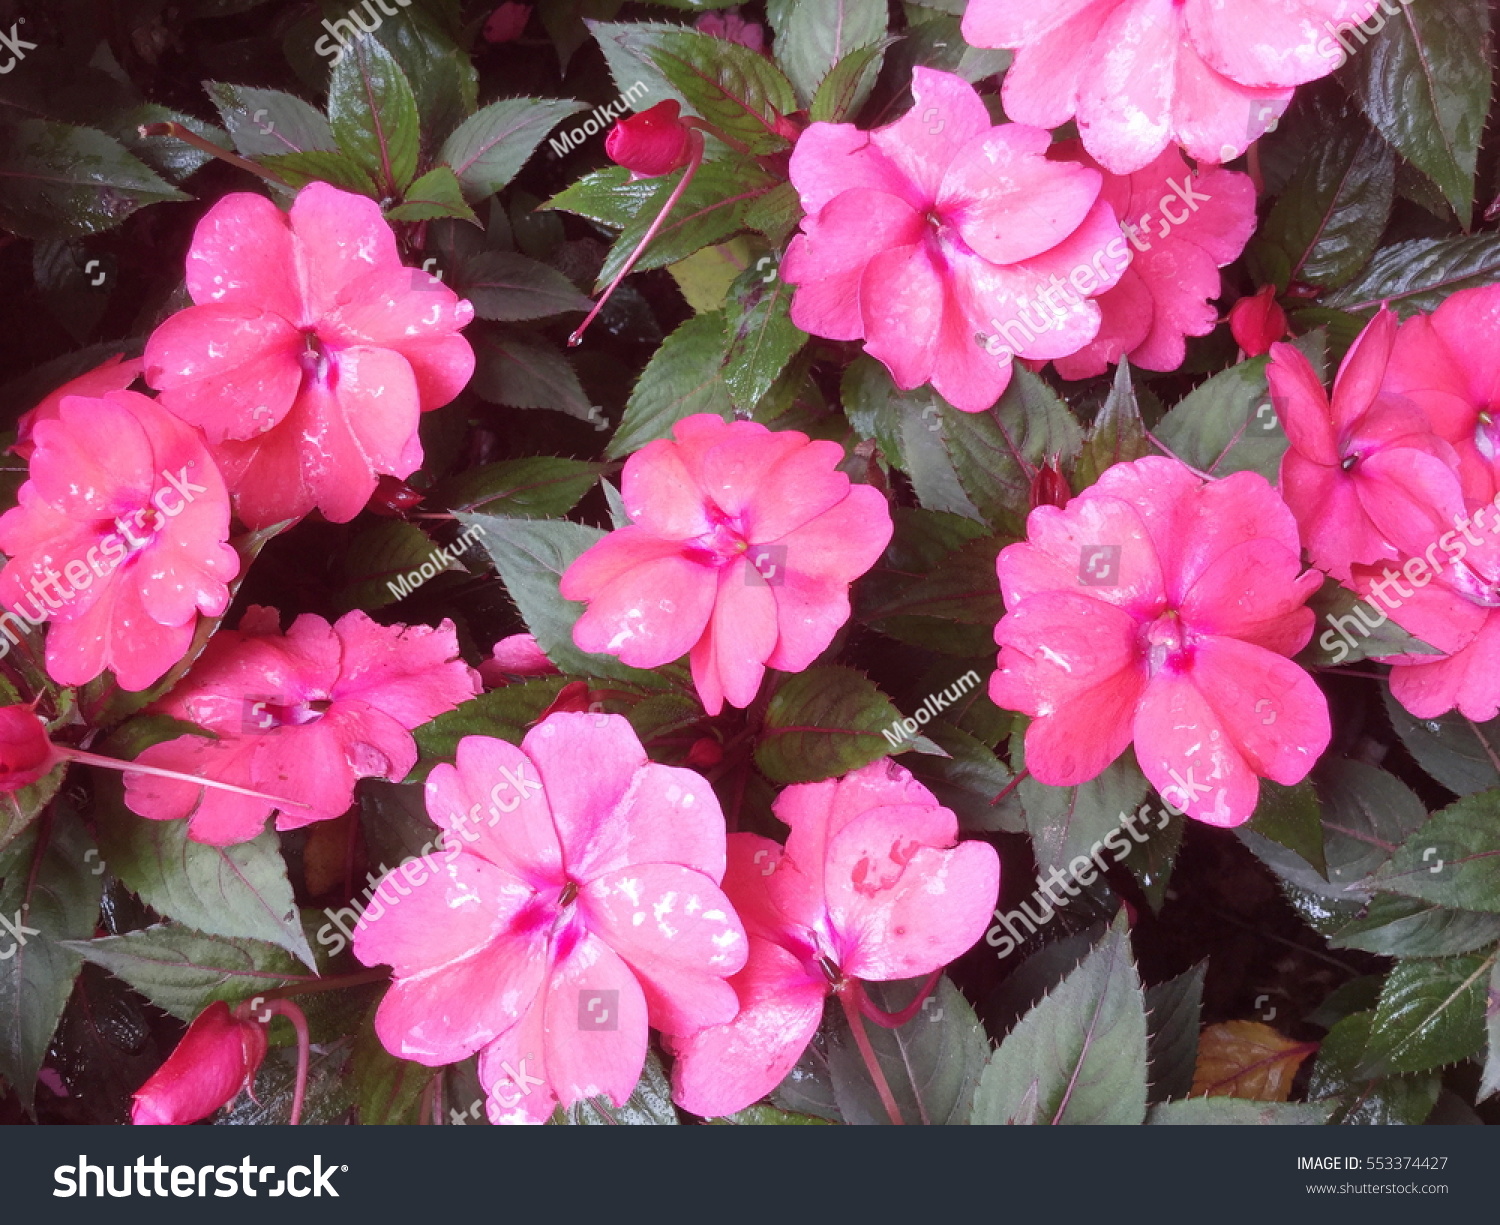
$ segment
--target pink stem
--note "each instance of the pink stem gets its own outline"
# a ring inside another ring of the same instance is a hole
[[[703,160],[704,146],[702,135],[693,129],[689,134],[691,154],[682,177],[640,242],[584,320],[568,339],[569,348],[581,343],[584,332],[610,298],[614,291],[640,258],[674,208],[696,173]]]
[[[145,765],[135,762],[125,762],[71,747],[54,745],[55,750],[62,758],[126,773],[137,773],[174,780],[267,801],[281,808],[297,808],[311,810],[310,805],[212,779]]]
[[[864,1028],[861,1011],[866,1002],[859,980],[849,979],[836,991],[855,1041],[891,1122],[898,1126],[904,1125],[898,1106]]]
[[[921,1009],[940,979],[942,971],[939,969],[932,972],[910,1004],[900,1011],[893,1013],[886,1012],[874,1004],[863,990],[859,993],[859,1003],[864,1016],[884,1028],[891,1029],[899,1028],[911,1020]]]
[[[990,807],[998,804],[1007,796],[1023,781],[1029,776],[1029,769],[1023,768],[991,802]]]
[[[298,1059],[293,1101],[289,1121],[290,1125],[298,1125],[302,1115],[309,1063],[310,1044],[308,1026],[303,1012],[297,1005],[286,1000],[268,1001],[265,1007],[266,1018],[277,1014],[289,1021],[296,1032],[298,1044]]]
[[[284,187],[291,187],[283,178],[268,169],[219,147],[176,121],[168,121],[140,125],[137,130],[142,137],[164,136],[173,138],[198,148],[216,158]]]

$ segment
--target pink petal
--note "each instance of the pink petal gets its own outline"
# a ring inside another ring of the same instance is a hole
[[[713,788],[703,777],[690,770],[648,762],[633,774],[630,786],[617,807],[597,810],[591,821],[580,822],[580,835],[585,845],[569,859],[569,871],[575,879],[588,879],[625,870],[634,865],[674,865],[693,870],[718,883],[725,872],[725,828],[723,814]]]
[[[360,610],[345,614],[333,627],[342,648],[341,671],[331,695],[338,701],[359,699],[413,730],[477,694],[478,689],[467,666],[459,658],[457,634],[453,623],[446,619],[438,626],[381,626]],[[302,622],[298,619],[289,636],[296,638]]]
[[[1151,680],[1137,708],[1134,725],[1135,750],[1141,769],[1163,799],[1195,819],[1212,825],[1231,827],[1245,823],[1253,813],[1260,793],[1256,775],[1241,753],[1219,715],[1189,674],[1164,671]]]
[[[720,570],[718,592],[710,625],[689,656],[693,679],[706,708],[713,715],[720,707],[708,708],[715,697],[741,709],[753,702],[763,677],[765,664],[777,644],[778,618],[775,591],[749,562],[742,558]]]
[[[1134,0],[1117,6],[1100,31],[1095,46],[1100,62],[1082,83],[1077,111],[1078,126],[1089,152],[1112,173],[1127,174],[1150,163],[1167,147],[1173,132],[1172,111],[1177,63],[1181,47],[1181,27],[1174,0]]]
[[[704,633],[712,614],[717,576],[715,569],[676,553],[639,564],[619,575],[593,595],[588,608],[574,625],[573,642],[584,652],[617,654],[622,661],[634,667],[655,668],[674,661],[691,650]]]
[[[200,306],[237,305],[273,313],[295,323],[302,312],[295,274],[295,256],[288,217],[264,196],[241,192],[222,197],[205,213],[196,227],[186,263],[186,282],[193,301]],[[152,364],[148,349],[147,367]]]
[[[1012,46],[1020,48],[1011,67],[1004,76],[1002,96],[1006,112],[1013,121],[1050,129],[1060,127],[1075,115],[1082,81],[1097,60],[1096,39],[1119,0],[1065,0],[1064,5],[1043,7],[1013,0],[997,0],[989,4],[970,4],[964,19],[965,31],[974,22],[979,29],[985,14],[994,12],[1002,3],[1006,8],[1028,10],[1007,15],[1005,28],[990,28],[977,39],[964,36],[974,46]],[[1059,13],[1072,13],[1055,23]],[[1024,30],[1030,31],[1024,39],[1016,37]]]
[[[550,715],[526,734],[521,746],[540,774],[566,865],[586,859],[595,839],[598,824],[623,801],[647,758],[638,738],[627,719],[617,715],[559,712]]]
[[[400,266],[393,232],[382,216],[378,202],[314,181],[300,191],[290,211],[290,226],[298,242],[301,275],[305,277],[304,324],[335,312],[350,285],[370,272]]]
[[[943,276],[925,245],[893,247],[875,256],[866,267],[860,288],[867,353],[886,365],[898,387],[907,391],[924,384],[931,376],[945,312],[946,289]]]
[[[1472,722],[1487,722],[1500,714],[1500,620],[1492,611],[1473,641],[1449,657],[1394,667],[1390,676],[1391,694],[1408,710],[1419,719],[1433,719],[1455,709]]]
[[[1274,406],[1281,424],[1288,436],[1292,450],[1315,464],[1331,467],[1340,463],[1339,445],[1327,394],[1308,359],[1292,345],[1279,341],[1271,347],[1271,361],[1267,367],[1268,380]]]
[[[618,1106],[623,1105],[634,1090],[644,1066],[647,1044],[648,1006],[640,984],[628,966],[596,936],[585,936],[570,954],[553,966],[543,1001],[546,1012],[545,1061],[550,1086],[564,1107],[591,1097],[606,1096]],[[603,1013],[613,1007],[619,1008],[605,1028]],[[600,1005],[589,1011],[590,1000],[598,1000]],[[591,1018],[600,1018],[600,1026],[589,1024]],[[617,992],[615,996],[601,996],[605,992]]]
[[[491,737],[475,735],[460,739],[454,766],[442,762],[432,768],[424,788],[428,815],[446,833],[445,849],[456,846],[485,859],[538,887],[564,881],[562,852],[546,791],[537,786],[541,781],[536,765],[519,747]]]
[[[892,162],[898,172],[913,183],[921,198],[911,202],[918,207],[937,201],[946,171],[965,145],[993,126],[988,112],[974,87],[957,75],[917,65],[913,70],[911,84],[914,105],[901,119],[868,135],[872,144]]]
[[[1187,0],[1185,6],[1186,32],[1212,69],[1245,85],[1288,87],[1325,77],[1340,67],[1346,57],[1330,34],[1343,22],[1364,21],[1377,8],[1377,0],[1265,0],[1233,7],[1209,0]]]
[[[925,208],[928,203],[900,169],[872,142],[870,134],[849,124],[820,123],[812,123],[797,140],[790,159],[790,179],[797,190],[805,214],[816,215],[845,191],[865,189],[897,197],[915,209]]]
[[[1314,569],[1300,574],[1300,557],[1275,541],[1260,539],[1244,542],[1225,551],[1202,573],[1187,592],[1180,606],[1184,620],[1197,632],[1241,639],[1288,657],[1300,651],[1313,634],[1314,615],[1303,605],[1320,588],[1323,576]]]

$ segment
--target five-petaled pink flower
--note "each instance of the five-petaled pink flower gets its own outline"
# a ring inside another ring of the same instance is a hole
[[[473,318],[473,308],[433,276],[401,265],[393,234],[375,201],[315,181],[301,190],[287,215],[262,196],[236,192],[219,200],[199,222],[188,256],[187,286],[195,305],[165,320],[145,346],[146,377],[168,409],[205,430],[246,525],[258,529],[320,509],[332,522],[350,521],[367,503],[381,473],[405,478],[422,463],[418,415],[453,400],[475,368],[473,350],[457,332]]]
[[[904,768],[882,759],[838,779],[787,787],[773,807],[791,830],[785,846],[748,832],[730,836],[725,888],[745,924],[751,950],[745,968],[731,980],[740,997],[740,1012],[733,1020],[675,1041],[674,1099],[687,1110],[706,1117],[734,1113],[770,1093],[796,1062],[819,1025],[826,996],[847,980],[890,981],[925,975],[957,959],[983,935],[998,894],[1000,865],[993,847],[977,840],[957,844],[958,819]]]
[[[1126,254],[1114,212],[1102,198],[1100,172],[1046,157],[1052,137],[1043,129],[1016,124],[995,126],[974,87],[954,74],[918,67],[912,77],[913,107],[901,120],[869,133],[848,124],[814,123],[799,137],[789,169],[806,215],[781,264],[781,278],[796,286],[790,317],[804,331],[838,340],[864,340],[867,353],[883,362],[903,390],[929,383],[958,409],[975,412],[989,408],[1009,384],[1013,356],[1048,360],[1076,352],[1096,336],[1100,310],[1090,299],[1118,282]],[[1090,272],[1088,289],[1064,296],[1041,330],[1014,323],[1081,267]]]
[[[1198,162],[1219,164],[1239,155],[1276,122],[1290,103],[1294,86],[1329,75],[1344,61],[1335,33],[1342,24],[1362,21],[1375,11],[1379,0],[1048,0],[971,0],[962,19],[962,35],[972,46],[1014,48],[1017,53],[1002,86],[1006,114],[1020,122],[1053,129],[1075,118],[1088,152],[1118,175],[1145,168],[1175,140]]]
[[[771,431],[756,422],[727,423],[710,413],[688,417],[674,427],[675,440],[656,440],[629,458],[622,476],[623,501],[633,523],[595,543],[562,576],[562,596],[590,604],[574,627],[574,641],[584,651],[615,654],[632,667],[656,668],[689,653],[694,683],[708,713],[718,714],[726,701],[743,709],[754,699],[766,667],[794,673],[810,666],[850,615],[849,584],[872,567],[891,539],[892,523],[886,498],[871,486],[853,484],[837,467],[845,459],[842,447],[792,431]]]
[[[1435,434],[1427,414],[1413,400],[1391,391],[1384,382],[1398,328],[1393,313],[1383,308],[1355,341],[1339,371],[1330,397],[1307,358],[1291,344],[1274,344],[1268,377],[1274,405],[1291,444],[1281,464],[1280,488],[1301,529],[1311,560],[1340,580],[1350,579],[1351,566],[1422,551],[1451,526],[1463,503],[1454,448]]]
[[[1235,826],[1249,819],[1255,808],[1261,776],[1289,785],[1305,777],[1331,737],[1326,700],[1307,673],[1289,659],[1308,642],[1315,614],[1303,605],[1323,580],[1317,571],[1302,572],[1297,522],[1271,486],[1257,474],[1242,472],[1206,484],[1175,459],[1151,457],[1113,467],[1063,509],[1041,506],[1028,517],[1028,540],[1003,549],[996,565],[1007,612],[994,631],[1002,651],[988,690],[995,704],[1033,717],[1025,736],[1026,765],[1038,782],[1069,787],[1093,779],[1133,743],[1141,768],[1166,802],[1214,826]]]
[[[725,821],[711,786],[694,772],[650,762],[627,721],[617,715],[557,713],[530,730],[520,747],[482,735],[460,740],[456,764],[435,766],[426,784],[427,811],[445,832],[444,851],[414,861],[384,881],[355,931],[354,951],[365,964],[391,964],[395,980],[376,1013],[376,1031],[392,1054],[435,1067],[481,1052],[479,1072],[494,1123],[544,1123],[556,1106],[602,1095],[622,1106],[638,1082],[646,1057],[648,1024],[669,1035],[686,1035],[734,1017],[738,1003],[728,980],[746,961],[746,933],[719,885],[725,872]]]
[[[1250,176],[1214,167],[1195,173],[1174,147],[1143,169],[1126,177],[1105,173],[1102,196],[1119,216],[1134,252],[1117,284],[1095,300],[1103,316],[1098,336],[1075,354],[1057,358],[1055,366],[1064,379],[1092,378],[1127,356],[1132,366],[1157,371],[1177,370],[1185,360],[1185,337],[1209,335],[1217,323],[1218,312],[1208,303],[1222,292],[1219,270],[1239,257],[1256,229],[1256,193]],[[1072,141],[1058,153],[1085,166],[1099,167],[1080,145]]]
[[[352,803],[356,779],[370,776],[399,782],[417,761],[411,731],[478,693],[478,677],[459,659],[456,632],[449,620],[436,629],[424,626],[380,626],[361,611],[350,612],[333,625],[313,614],[302,614],[283,636],[275,609],[251,606],[237,631],[220,630],[183,680],[154,710],[200,726],[220,739],[191,734],[153,745],[139,755],[139,763],[207,777],[298,801],[308,807],[279,811],[277,829],[291,829],[342,815]],[[132,811],[155,820],[190,818],[189,837],[200,842],[224,846],[255,838],[276,806],[266,800],[202,788],[186,783],[127,772],[125,799]]]
[[[19,490],[18,505],[0,517],[0,550],[10,559],[0,577],[0,604],[9,611],[0,628],[52,621],[46,644],[47,671],[61,685],[82,685],[110,668],[123,689],[139,691],[155,683],[188,652],[200,613],[217,617],[229,605],[228,583],[239,571],[239,557],[228,544],[230,500],[201,433],[138,392],[110,391],[100,398],[64,396],[54,418],[38,420],[33,430],[29,480]]]

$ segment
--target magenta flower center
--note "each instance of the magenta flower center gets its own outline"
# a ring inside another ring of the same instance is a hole
[[[257,703],[257,715],[263,713],[264,717],[261,721],[263,726],[302,726],[316,722],[322,718],[332,704],[331,700],[324,699],[285,704]]]
[[[337,382],[338,367],[336,350],[324,342],[314,330],[306,330],[303,334],[305,344],[299,358],[304,374],[304,383],[310,381],[325,390],[333,390]]]
[[[1166,668],[1176,672],[1185,671],[1191,661],[1191,647],[1188,631],[1176,609],[1168,609],[1154,620],[1144,625],[1140,632],[1140,645],[1146,660],[1150,675],[1154,677]]]
[[[1466,599],[1480,607],[1491,608],[1500,607],[1500,582],[1483,576],[1468,559],[1455,559],[1452,564],[1450,582],[1453,588]]]
[[[1497,425],[1493,412],[1488,410],[1479,412],[1475,432],[1475,443],[1477,448],[1486,459],[1493,462],[1500,450],[1500,425]]]
[[[687,542],[684,549],[685,554],[689,559],[704,565],[720,568],[746,553],[750,547],[739,518],[727,515],[717,507],[710,505],[708,509],[709,518],[713,525],[710,530]]]

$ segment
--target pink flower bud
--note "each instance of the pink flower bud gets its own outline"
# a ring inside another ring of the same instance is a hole
[[[697,739],[690,748],[687,758],[687,765],[694,769],[706,769],[718,765],[723,759],[723,746],[717,739],[708,736]]]
[[[1269,352],[1273,344],[1284,339],[1288,333],[1288,323],[1285,313],[1276,301],[1275,286],[1266,285],[1254,296],[1239,299],[1230,310],[1229,319],[1232,333],[1239,347],[1250,357],[1257,357]]]
[[[194,1020],[176,1049],[134,1096],[131,1122],[137,1125],[183,1125],[203,1119],[225,1105],[250,1085],[267,1051],[266,1031],[262,1025],[233,1016],[227,1004],[219,1000],[208,1007]]]
[[[531,16],[532,6],[518,3],[507,2],[500,5],[492,12],[483,29],[483,37],[488,43],[497,44],[513,41],[521,36]]]
[[[617,122],[606,139],[606,153],[614,162],[629,169],[636,178],[655,177],[669,173],[685,165],[690,157],[689,127],[680,119],[680,105],[676,100],[668,99],[640,113]]]
[[[0,793],[9,793],[31,784],[47,773],[59,759],[47,736],[44,723],[28,704],[0,707]]]

